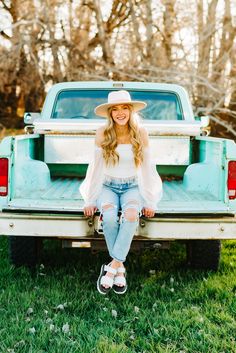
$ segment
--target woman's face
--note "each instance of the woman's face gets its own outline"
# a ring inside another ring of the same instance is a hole
[[[123,126],[127,124],[130,118],[130,109],[129,105],[125,104],[126,105],[121,104],[123,105],[114,105],[111,109],[111,116],[116,124]]]

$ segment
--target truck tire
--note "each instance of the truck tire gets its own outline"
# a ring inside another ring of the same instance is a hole
[[[187,262],[190,267],[194,269],[198,269],[207,270],[217,271],[219,266],[221,249],[221,240],[192,240],[187,242]]]
[[[11,264],[12,264],[17,267],[24,266],[31,268],[34,268],[38,262],[40,252],[42,243],[41,239],[39,238],[27,236],[9,236],[9,257]]]

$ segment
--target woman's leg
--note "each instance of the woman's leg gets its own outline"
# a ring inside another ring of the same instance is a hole
[[[125,261],[131,245],[132,240],[139,222],[139,218],[140,212],[142,208],[142,199],[138,187],[133,187],[124,192],[120,197],[121,209],[122,211],[121,222],[117,236],[114,244],[110,254],[116,261],[123,262]]]
[[[118,234],[119,226],[118,220],[119,202],[119,196],[108,187],[104,186],[102,190],[99,198],[97,202],[97,206],[101,213],[103,217],[103,229],[104,235],[109,253],[112,258],[111,252]]]
[[[107,186],[104,186],[101,192],[100,196],[97,201],[97,206],[101,213],[103,218],[103,231],[107,246],[109,254],[112,258],[111,251],[115,242],[118,233],[119,227],[118,216],[119,206],[120,208],[119,196]],[[113,260],[109,265],[109,266],[116,270],[119,265],[120,264]],[[113,279],[114,275],[110,272],[106,272],[103,276],[112,277]],[[99,277],[97,284],[97,286],[101,285],[102,278]],[[111,286],[106,283],[101,286],[107,289]],[[105,290],[100,288],[100,292]]]

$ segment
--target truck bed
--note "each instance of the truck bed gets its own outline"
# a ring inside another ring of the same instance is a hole
[[[84,203],[79,191],[79,187],[82,180],[77,178],[56,177],[52,180],[50,188],[45,192],[35,190],[34,193],[23,198],[15,198],[9,201],[8,206],[3,209],[7,211],[42,211],[71,212],[82,212]],[[233,213],[224,202],[220,201],[212,194],[196,191],[187,191],[183,186],[182,181],[164,181],[163,184],[164,193],[161,202],[159,203],[157,212],[160,214],[177,214],[181,213],[190,214],[233,214]]]

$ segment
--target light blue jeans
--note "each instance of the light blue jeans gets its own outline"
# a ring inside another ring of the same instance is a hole
[[[108,178],[103,184],[103,188],[97,202],[97,207],[101,213],[103,218],[103,230],[109,254],[112,258],[120,262],[124,262],[129,251],[134,234],[138,225],[143,203],[142,198],[139,192],[136,178],[131,178],[123,180],[116,178]],[[129,216],[126,219],[126,211],[130,209],[135,209],[137,212],[137,217],[132,217],[131,221]],[[118,213],[121,208],[121,216],[119,220]]]

